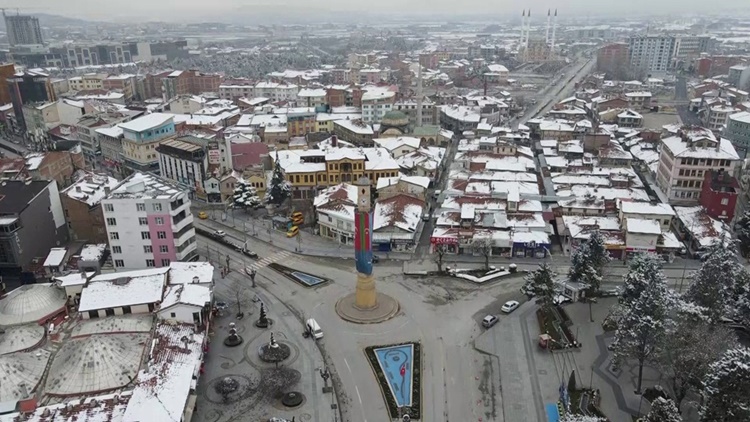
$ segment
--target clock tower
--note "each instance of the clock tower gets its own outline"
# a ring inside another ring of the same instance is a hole
[[[369,213],[371,210],[371,188],[369,180],[367,177],[361,177],[355,184],[358,190],[357,209],[360,212],[365,212]]]

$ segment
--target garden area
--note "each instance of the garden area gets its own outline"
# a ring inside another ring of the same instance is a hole
[[[564,308],[558,305],[541,307],[536,312],[539,325],[540,333],[547,334],[551,337],[552,341],[549,348],[553,350],[565,349],[572,347],[580,347],[580,344],[571,331],[572,322]]]
[[[421,344],[416,342],[403,343],[383,346],[372,346],[365,348],[365,353],[381,388],[391,419],[400,419],[407,414],[412,420],[419,420],[421,416]]]

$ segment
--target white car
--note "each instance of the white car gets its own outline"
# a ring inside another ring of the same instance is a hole
[[[226,233],[222,230],[217,230],[214,232],[214,236],[217,237],[222,238],[226,236]]]
[[[508,301],[502,306],[501,311],[504,313],[510,313],[519,307],[520,305],[518,301]]]
[[[482,326],[486,328],[490,328],[498,322],[498,320],[497,316],[493,315],[488,315],[483,318],[482,322]]]

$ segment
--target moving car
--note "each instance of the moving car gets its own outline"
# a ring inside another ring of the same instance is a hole
[[[486,328],[490,328],[498,322],[498,320],[497,316],[493,315],[486,315],[482,321],[482,326]]]
[[[218,238],[222,238],[226,236],[226,233],[222,230],[216,230],[213,234],[214,236]]]
[[[204,220],[208,218],[208,214],[204,211],[200,211],[198,214],[199,219],[204,219]]]
[[[502,306],[501,311],[505,313],[510,313],[519,307],[520,305],[518,301],[508,301]]]
[[[299,231],[299,230],[298,226],[292,226],[286,234],[288,238],[294,237],[298,235]]]
[[[292,222],[296,225],[300,225],[305,222],[304,221],[304,214],[301,212],[294,212],[291,217]]]

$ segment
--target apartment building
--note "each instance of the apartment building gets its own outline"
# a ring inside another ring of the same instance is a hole
[[[300,89],[297,95],[298,99],[296,104],[301,107],[310,107],[314,108],[324,106],[327,102],[327,90],[323,88],[304,88]]]
[[[177,183],[183,190],[187,191],[191,199],[197,193],[205,197],[203,185],[204,181],[208,178],[208,155],[203,146],[191,141],[190,136],[181,138],[169,139],[160,143],[156,148],[158,154],[159,166],[159,170],[162,177]]]
[[[733,86],[738,89],[745,90],[750,89],[750,65],[743,64],[739,65],[732,66],[728,69],[728,73],[727,82]]]
[[[393,109],[401,112],[408,116],[409,120],[409,124],[412,128],[417,126],[417,121],[418,105],[416,100],[408,100],[394,102]],[[425,98],[422,103],[422,125],[439,125],[439,109],[433,101],[427,98]]]
[[[153,113],[118,125],[123,132],[122,147],[122,157],[124,165],[133,171],[154,172],[159,172],[159,160],[156,148],[160,142],[175,135],[175,128],[174,117],[168,114],[158,113]]]
[[[34,271],[32,262],[36,258],[44,258],[52,248],[69,241],[69,235],[56,181],[42,180],[37,181],[9,180],[0,184],[0,254],[0,268],[9,272]]]
[[[662,143],[657,174],[657,184],[667,197],[670,203],[676,205],[698,205],[706,172],[722,170],[732,174],[741,161],[731,142],[727,139],[716,137],[711,130],[703,128],[682,128],[676,135],[662,139]]]
[[[101,201],[105,220],[106,229],[115,270],[119,271],[169,266],[171,262],[194,260],[197,255],[196,236],[190,207],[191,203],[187,193],[179,185],[155,175],[137,172],[119,184]]]
[[[631,68],[651,73],[665,73],[671,66],[674,53],[676,40],[674,36],[645,35],[647,36],[634,36],[629,39],[628,54]]]
[[[597,70],[603,72],[614,72],[627,66],[629,55],[629,45],[626,43],[613,43],[601,47],[597,52]]]
[[[258,82],[253,88],[253,97],[260,97],[272,99],[272,102],[287,101],[296,101],[299,88],[297,85],[284,83],[270,82]]]
[[[95,90],[103,90],[103,81],[109,76],[106,74],[90,73],[80,76],[73,77],[68,79],[69,88],[74,91]]]
[[[722,134],[722,136],[730,140],[741,158],[747,158],[747,153],[750,148],[750,112],[747,111],[731,114],[727,118],[726,127]]]
[[[24,105],[29,104],[53,102],[56,98],[49,76],[41,72],[27,70],[23,72],[18,72],[11,77],[6,79],[9,89],[11,101],[16,119],[17,128],[22,131],[26,131],[26,123],[24,119]]]
[[[380,123],[384,115],[393,109],[395,98],[395,92],[385,89],[370,89],[363,93],[361,98],[362,120],[368,124],[376,124]]]
[[[89,243],[107,243],[108,238],[100,201],[120,183],[117,179],[104,175],[85,172],[72,184],[61,192],[62,204],[72,239],[85,241]]]
[[[705,127],[711,130],[719,132],[722,131],[727,123],[729,116],[739,111],[733,107],[724,105],[716,105],[708,107],[703,111],[702,122]]]
[[[10,46],[27,45],[42,45],[44,41],[38,18],[33,16],[25,15],[18,15],[7,14],[3,11],[8,40]]]

